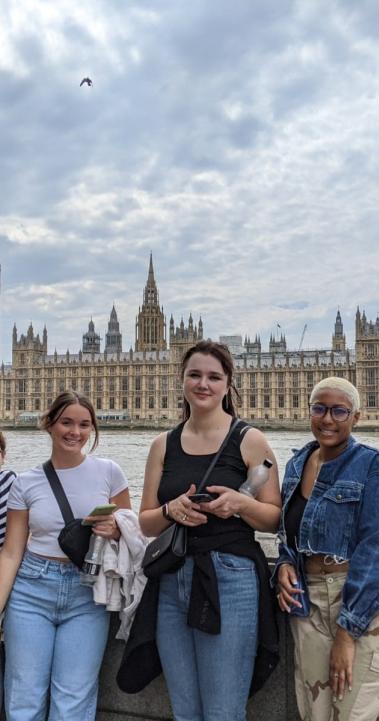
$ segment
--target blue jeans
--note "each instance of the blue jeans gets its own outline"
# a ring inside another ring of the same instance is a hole
[[[217,552],[211,552],[218,581],[221,612],[221,634],[213,635],[187,626],[187,617],[192,581],[193,559],[188,556],[183,567],[174,574],[165,574],[161,577],[157,627],[157,644],[176,721],[245,721],[248,694],[253,672],[257,645],[258,585],[254,562],[248,558]]]
[[[50,699],[49,721],[91,721],[95,720],[98,683],[98,676],[107,640],[110,615],[103,606],[95,605],[91,589],[80,585],[78,569],[73,565],[43,559],[27,551],[20,566],[6,609],[4,627],[6,654],[5,677],[5,706],[7,721],[45,721],[49,691]]]

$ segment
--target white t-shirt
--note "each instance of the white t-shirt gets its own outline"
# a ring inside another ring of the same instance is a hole
[[[38,466],[17,476],[12,485],[8,500],[8,510],[28,510],[30,535],[28,546],[29,551],[45,556],[66,557],[58,543],[58,535],[65,524],[56,499],[51,489],[50,484],[41,466]],[[88,515],[95,506],[109,503],[110,499],[128,487],[128,483],[119,465],[108,459],[103,459],[96,456],[86,456],[82,463],[74,468],[56,469],[57,473],[70,504],[75,518],[82,518]]]

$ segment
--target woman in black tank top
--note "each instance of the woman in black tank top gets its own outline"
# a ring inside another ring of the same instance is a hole
[[[263,434],[242,422],[238,423],[211,473],[207,487],[203,489],[211,498],[199,503],[193,497],[204,474],[229,430],[235,416],[232,393],[233,361],[227,348],[217,343],[202,341],[187,351],[182,362],[184,401],[184,421],[168,434],[163,432],[152,444],[147,462],[140,518],[141,528],[147,536],[157,536],[175,520],[188,528],[188,553],[183,566],[176,573],[164,574],[160,580],[156,639],[176,721],[244,721],[248,696],[253,674],[258,636],[258,608],[260,600],[268,590],[260,549],[254,538],[254,529],[274,532],[277,528],[281,505],[277,468],[274,456]],[[267,456],[273,463],[269,479],[255,500],[237,492],[250,468],[260,464]],[[274,628],[274,623],[261,623],[259,643],[267,627]],[[269,600],[263,606],[270,607]]]

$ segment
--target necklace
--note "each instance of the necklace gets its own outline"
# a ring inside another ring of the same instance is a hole
[[[317,480],[322,466],[324,462],[320,459],[320,455],[319,450],[317,455],[316,462],[316,469],[314,482],[315,484]]]

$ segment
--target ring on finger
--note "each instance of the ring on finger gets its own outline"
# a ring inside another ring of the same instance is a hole
[[[182,520],[182,522],[186,520],[187,519],[187,515],[188,514],[184,513],[181,520]]]

